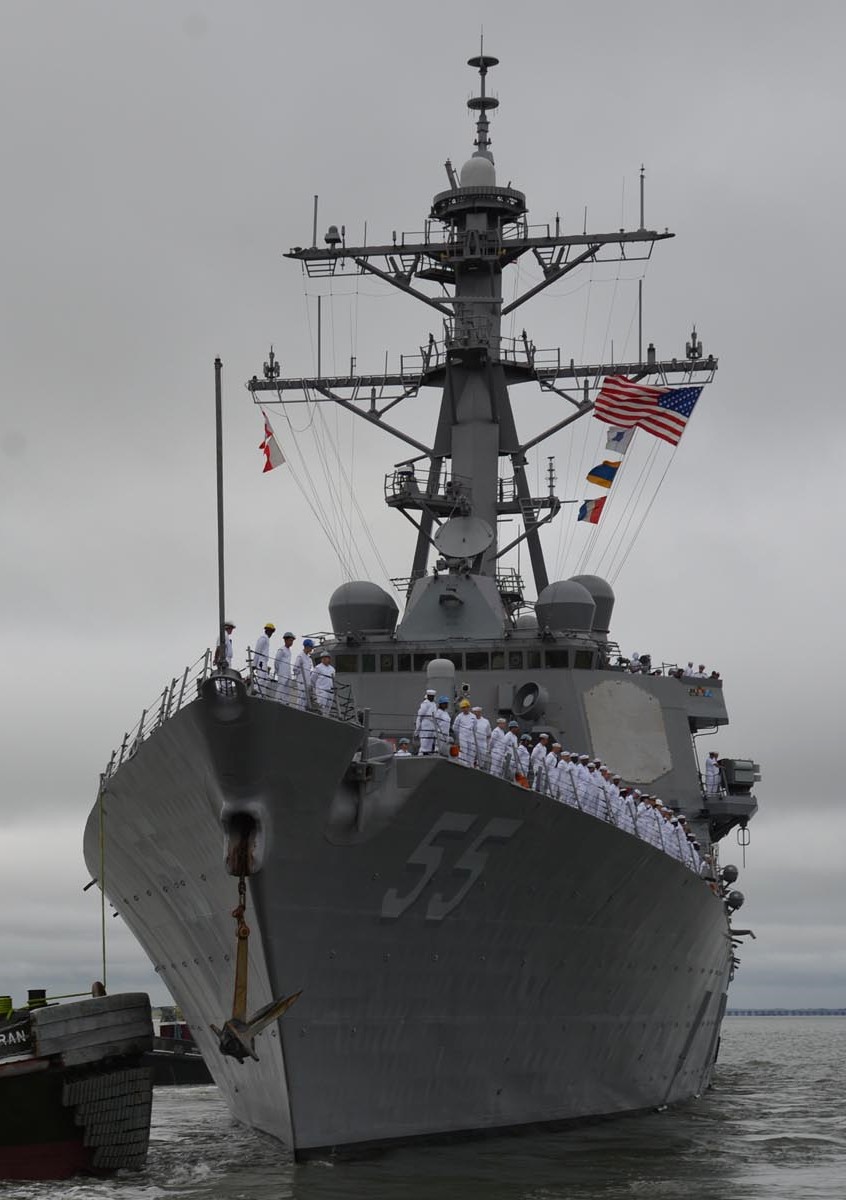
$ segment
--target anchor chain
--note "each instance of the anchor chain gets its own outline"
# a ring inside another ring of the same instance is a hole
[[[219,1049],[224,1056],[233,1057],[243,1063],[248,1056],[258,1061],[253,1041],[268,1025],[280,1018],[301,994],[301,990],[285,998],[272,1001],[259,1010],[248,1020],[247,1013],[250,929],[245,919],[247,900],[245,875],[240,873],[238,883],[238,904],[231,914],[236,922],[236,956],[232,1011],[232,1016],[224,1024],[222,1029],[214,1025],[209,1026],[219,1039]]]

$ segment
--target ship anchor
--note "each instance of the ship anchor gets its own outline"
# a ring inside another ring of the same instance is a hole
[[[248,1057],[258,1060],[253,1041],[267,1026],[281,1017],[301,994],[300,990],[285,998],[272,1001],[247,1019],[248,959],[250,930],[245,920],[246,902],[246,882],[243,873],[239,878],[238,888],[239,902],[232,914],[237,924],[237,946],[232,1015],[224,1024],[222,1030],[214,1025],[209,1026],[219,1039],[219,1049],[222,1054],[242,1062]]]

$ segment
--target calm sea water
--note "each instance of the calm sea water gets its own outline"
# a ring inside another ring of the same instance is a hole
[[[649,1114],[568,1132],[507,1137],[456,1145],[396,1150],[359,1162],[316,1162],[296,1167],[275,1142],[236,1125],[212,1087],[159,1089],[156,1093],[148,1168],[144,1172],[110,1180],[47,1184],[0,1183],[0,1197],[21,1200],[245,1200],[423,1200],[430,1197],[460,1200],[667,1200],[844,1200],[846,1192],[846,1018],[729,1018],[724,1025],[720,1061],[712,1090],[700,1100],[670,1112]]]

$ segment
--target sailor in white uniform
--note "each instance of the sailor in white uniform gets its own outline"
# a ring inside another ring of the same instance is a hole
[[[269,694],[269,679],[268,664],[270,652],[270,639],[275,631],[275,624],[268,622],[263,626],[263,632],[256,640],[252,653],[253,682],[258,693],[265,696]]]
[[[633,796],[637,802],[636,825],[637,835],[643,840],[659,849],[663,848],[657,829],[657,817],[651,802],[651,798],[635,790]]]
[[[335,694],[335,668],[331,664],[331,656],[329,652],[324,650],[321,654],[319,663],[313,667],[312,676],[312,684],[315,700],[322,713],[326,715],[330,712]]]
[[[589,760],[586,765],[588,776],[586,788],[586,802],[587,810],[593,815],[601,819],[607,819],[607,812],[604,793],[601,785],[602,781],[595,761]]]
[[[632,835],[636,835],[637,831],[636,823],[637,813],[637,805],[630,789],[619,787],[621,781],[619,776],[614,776],[613,780],[619,791],[619,827]]]
[[[543,766],[548,750],[548,734],[542,733],[538,735],[538,741],[531,752],[530,761],[532,776],[532,782],[534,790],[538,791],[542,790],[543,778]]]
[[[531,737],[527,732],[521,735],[517,751],[517,772],[521,775],[524,780],[528,781],[530,765],[530,753],[529,748],[531,741]]]
[[[412,757],[410,750],[410,741],[407,737],[399,738],[398,747],[394,755],[395,758],[408,758]]]
[[[224,644],[223,653],[221,650],[220,638],[217,640],[212,664],[216,667],[230,667],[233,660],[233,652],[232,633],[236,626],[230,620],[224,623]]]
[[[574,781],[579,807],[584,811],[594,812],[589,805],[590,793],[592,789],[590,772],[588,770],[589,755],[582,753],[579,757],[574,769]]]
[[[542,790],[549,795],[557,798],[557,774],[561,744],[557,742],[553,742],[545,758],[542,770],[543,776],[543,785]]]
[[[264,625],[262,634],[257,638],[254,646],[252,659],[254,670],[263,672],[267,671],[268,662],[270,650],[270,639],[275,631],[275,624],[269,622]]]
[[[708,795],[714,795],[718,793],[720,789],[720,775],[721,773],[718,750],[711,750],[705,764],[705,790]]]
[[[503,745],[504,769],[505,777],[513,780],[517,767],[518,756],[517,752],[519,745],[517,735],[519,731],[519,724],[515,719],[508,722]]]
[[[414,732],[419,741],[418,755],[426,756],[434,754],[437,729],[435,718],[437,707],[435,700],[436,692],[434,688],[428,688],[426,692],[424,698],[419,707],[416,719]]]
[[[615,825],[619,824],[619,791],[615,786],[612,779],[610,769],[604,764],[600,764],[598,771],[600,778],[600,785],[604,799],[604,804],[608,821]]]
[[[477,730],[478,722],[471,709],[469,700],[465,698],[459,702],[459,712],[454,718],[452,726],[455,739],[459,747],[459,760],[462,765],[471,767],[478,762],[477,745]]]
[[[484,770],[488,769],[489,764],[491,729],[490,721],[483,715],[483,709],[479,706],[475,706],[471,710],[476,720],[475,735],[475,759],[477,766]]]
[[[490,746],[490,774],[498,776],[503,775],[505,752],[506,718],[500,717],[492,731]]]
[[[451,741],[450,731],[452,720],[448,708],[449,700],[448,696],[443,695],[438,698],[437,706],[434,716],[436,727],[436,737],[437,753],[445,757],[449,756]]]
[[[573,778],[573,771],[572,756],[570,750],[562,750],[559,759],[556,775],[556,791],[558,800],[572,807],[576,807],[576,796]]]
[[[295,636],[290,631],[283,634],[283,645],[277,650],[274,661],[274,667],[276,679],[275,691],[276,700],[288,704],[292,703],[292,653],[291,649]]]
[[[314,666],[311,656],[314,645],[313,639],[305,638],[302,644],[302,649],[295,659],[293,667],[293,680],[297,690],[297,703],[299,708],[303,710],[312,707],[313,699],[311,687],[311,678]]]

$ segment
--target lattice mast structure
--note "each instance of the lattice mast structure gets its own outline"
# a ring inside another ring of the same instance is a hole
[[[489,135],[489,115],[500,102],[486,91],[487,73],[499,60],[483,53],[467,61],[479,73],[480,93],[467,101],[476,118],[475,150],[457,175],[447,159],[448,189],[435,195],[423,236],[394,234],[390,245],[348,246],[343,227],[329,226],[323,247],[313,246],[292,248],[285,256],[300,261],[310,278],[369,273],[437,311],[442,318],[442,338],[432,335],[414,356],[401,356],[399,372],[283,379],[272,349],[261,380],[255,375],[247,384],[257,403],[291,403],[290,392],[302,392],[306,399],[335,402],[406,443],[417,452],[387,478],[385,498],[418,528],[409,586],[425,575],[438,528],[458,516],[474,519],[471,553],[460,569],[496,576],[501,558],[521,541],[527,542],[537,594],[549,583],[538,529],[561,510],[550,470],[548,494],[533,497],[526,471],[528,451],[593,410],[590,394],[607,372],[664,384],[679,376],[689,382],[709,382],[718,366],[714,356],[705,357],[694,329],[684,358],[659,361],[651,343],[644,362],[640,337],[637,361],[577,365],[559,351],[538,350],[524,331],[518,339],[502,338],[501,319],[580,266],[603,262],[638,261],[650,258],[655,244],[675,235],[644,228],[643,175],[638,229],[599,233],[563,234],[557,216],[553,227],[529,227],[524,193],[498,184]],[[508,387],[529,381],[559,396],[568,406],[564,417],[528,441],[520,442]],[[442,396],[434,443],[429,447],[384,420],[389,410],[416,395],[424,387],[440,388]],[[505,305],[502,296],[503,270],[531,253],[544,278]],[[509,514],[522,519],[523,531],[504,547],[497,542],[497,520]],[[440,285],[443,294],[431,295],[414,285],[419,281]],[[500,479],[500,459],[509,459],[512,475]],[[414,466],[418,461],[425,465],[421,476]]]

